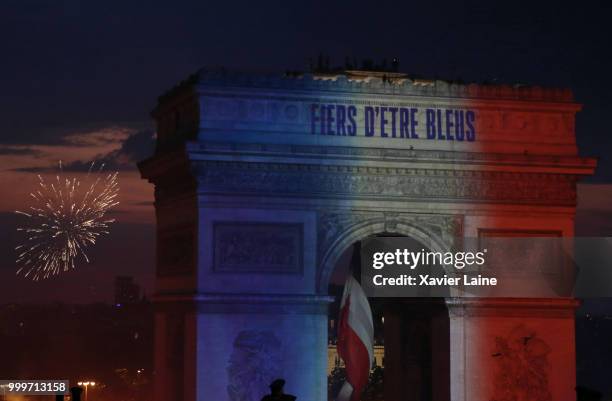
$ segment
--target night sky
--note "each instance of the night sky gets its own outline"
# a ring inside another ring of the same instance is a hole
[[[399,58],[401,71],[419,77],[495,83],[519,83],[571,88],[584,109],[577,117],[577,133],[581,154],[601,158],[597,176],[579,186],[578,235],[612,235],[612,137],[609,126],[612,86],[610,3],[580,2],[580,7],[573,4],[532,2],[521,5],[514,1],[505,6],[498,2],[469,3],[360,1],[262,2],[129,2],[37,1],[4,1],[0,7],[0,184],[3,190],[0,199],[0,302],[87,302],[112,300],[112,280],[116,274],[133,275],[150,295],[154,268],[154,220],[151,185],[140,179],[134,163],[148,156],[152,150],[154,128],[149,114],[159,95],[202,66],[221,66],[243,70],[266,71],[304,70],[321,53],[330,57],[333,65],[343,65],[346,57],[379,61]],[[114,216],[118,219],[110,235],[102,239],[91,254],[93,262],[61,277],[39,284],[15,276],[15,246],[19,239],[15,230],[21,218],[12,212],[23,207],[39,173],[48,174],[60,158],[77,176],[89,160],[103,158],[121,174],[121,204]]]

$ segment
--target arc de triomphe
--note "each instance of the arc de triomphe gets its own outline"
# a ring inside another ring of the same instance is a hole
[[[140,164],[143,177],[154,183],[157,226],[155,400],[258,401],[272,378],[285,377],[288,389],[304,401],[326,400],[328,284],[339,257],[350,245],[371,235],[393,233],[408,236],[434,248],[446,248],[463,238],[492,234],[573,236],[577,179],[594,171],[595,161],[579,157],[575,139],[575,114],[581,109],[568,90],[523,87],[453,84],[442,81],[413,80],[401,74],[352,71],[338,73],[263,75],[202,70],[160,97],[153,114],[158,127],[156,155]],[[572,299],[447,299],[448,323],[443,328],[448,369],[432,373],[447,376],[449,391],[431,394],[434,400],[479,401],[519,399],[575,400],[574,308],[578,303]],[[495,358],[501,340],[511,345],[525,333],[538,340],[538,349],[519,349],[516,361]],[[409,389],[402,389],[401,374],[394,384],[385,381],[388,401],[414,399]],[[386,340],[385,357],[390,364],[402,341],[398,338]],[[516,366],[529,374],[524,381],[509,378]]]

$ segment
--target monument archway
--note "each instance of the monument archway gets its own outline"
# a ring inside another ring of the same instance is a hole
[[[372,370],[371,380],[364,394],[363,400],[450,401],[450,342],[449,317],[445,298],[389,298],[370,298],[374,324],[374,365],[383,368],[382,383],[379,382],[380,371]],[[330,361],[335,363],[337,356],[335,344],[337,333],[335,324],[339,315],[339,306],[344,282],[350,273],[360,282],[361,257],[360,243],[373,237],[405,237],[404,247],[410,251],[437,250],[424,245],[423,242],[432,243],[431,233],[417,229],[421,242],[406,234],[414,235],[416,229],[410,226],[395,228],[396,232],[380,232],[373,234],[380,226],[372,223],[367,236],[349,246],[342,254],[336,264],[329,287],[334,300],[330,307]],[[339,389],[339,383],[332,379],[332,390],[329,399],[333,400]]]
[[[299,74],[272,76],[202,70],[160,97],[153,114],[157,124],[157,146],[155,156],[139,164],[142,176],[154,184],[157,231],[155,370],[155,400],[183,400],[259,401],[273,378],[285,377],[288,391],[307,401],[326,400],[328,284],[335,262],[345,247],[370,235],[388,231],[412,237],[430,248],[442,250],[461,245],[463,239],[501,233],[573,236],[577,179],[594,171],[595,160],[579,157],[573,123],[579,107],[568,90],[521,87],[456,84],[442,81],[413,80],[405,74],[349,71],[331,74]],[[575,399],[574,322],[575,299],[463,299],[446,298],[442,310],[447,316],[445,344],[449,371],[440,373],[447,381],[451,401],[518,399]],[[541,380],[530,386],[506,382],[509,366],[496,357],[496,343],[525,332],[537,337],[549,350],[535,368]],[[408,390],[401,387],[387,401],[399,401]]]
[[[417,241],[429,250],[440,251],[448,249],[454,245],[457,232],[460,228],[458,221],[450,222],[439,219],[435,221],[428,217],[409,215],[398,213],[386,213],[378,214],[374,213],[362,214],[350,211],[343,214],[339,213],[326,214],[321,217],[319,230],[323,232],[321,240],[321,282],[319,286],[320,291],[328,287],[330,276],[337,264],[340,257],[346,248],[369,237],[384,235],[394,235],[400,237],[407,237]]]

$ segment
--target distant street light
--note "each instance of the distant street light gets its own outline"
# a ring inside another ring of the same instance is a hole
[[[88,401],[88,387],[93,387],[97,384],[93,381],[86,381],[84,382],[78,382],[78,385],[84,387],[85,387],[85,401]]]

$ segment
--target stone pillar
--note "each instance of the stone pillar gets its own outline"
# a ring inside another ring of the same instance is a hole
[[[188,401],[222,400],[233,401],[258,401],[269,391],[268,386],[274,379],[283,378],[287,381],[286,390],[305,400],[326,400],[327,394],[326,363],[327,343],[326,339],[328,298],[315,296],[271,296],[222,294],[205,296],[168,296],[158,297],[159,312],[156,318],[156,361],[155,400]]]
[[[326,358],[327,344],[325,333],[327,329],[327,299],[314,296],[236,296],[227,294],[216,296],[206,296],[199,299],[194,329],[197,335],[193,356],[195,363],[195,399],[204,400],[259,401],[263,395],[269,392],[268,386],[275,378],[284,378],[286,382],[286,391],[295,395],[302,400],[327,400]]]
[[[198,162],[190,159],[191,155],[176,153],[158,157],[141,166],[144,175],[156,184],[157,252],[155,370],[155,401],[259,401],[269,390],[268,385],[277,378],[286,379],[286,391],[305,401],[322,401],[327,399],[327,322],[329,298],[317,292],[317,247],[316,212],[311,210],[253,207],[239,195],[227,196],[221,203],[202,195],[206,188],[199,180]]]
[[[481,401],[514,399],[571,401],[576,399],[575,388],[575,363],[574,312],[578,302],[571,299],[448,299],[450,317],[451,401]]]
[[[194,329],[197,333],[195,348],[195,369],[196,399],[201,400],[205,396],[210,399],[234,401],[259,401],[268,390],[268,385],[275,379],[281,377],[286,380],[286,390],[304,400],[325,400],[327,395],[326,364],[328,297],[317,295],[316,242],[316,215],[313,211],[234,207],[214,207],[201,204],[199,210],[198,234],[197,293],[193,298],[196,305]]]
[[[216,294],[212,295],[187,295],[159,296],[156,323],[155,363],[156,367],[155,400],[190,401],[198,400],[259,401],[268,391],[268,386],[274,379],[283,378],[287,381],[286,390],[306,400],[327,400],[327,335],[328,297],[313,296]]]
[[[188,340],[186,326],[186,310],[185,305],[176,302],[158,301],[156,305],[155,326],[155,359],[154,401],[180,401],[188,399],[185,395],[190,390],[184,385],[189,373],[185,366],[189,364],[189,354],[187,348]]]

